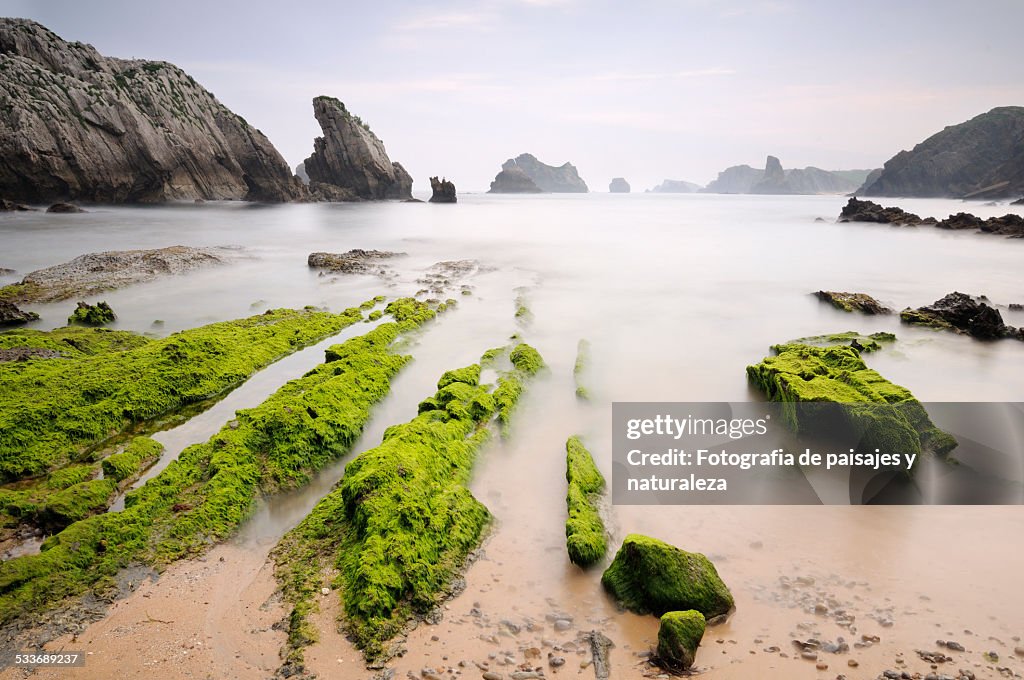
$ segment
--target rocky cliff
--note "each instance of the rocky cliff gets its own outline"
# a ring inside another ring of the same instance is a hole
[[[411,198],[412,178],[399,163],[390,161],[382,142],[358,116],[351,114],[340,100],[325,95],[313,99],[314,114],[323,132],[323,136],[314,139],[314,153],[303,162],[311,187],[315,194],[320,184],[325,193],[332,191],[337,195],[352,193],[356,198],[371,200]],[[329,193],[326,198],[336,200]]]
[[[701,191],[708,193],[765,194],[785,195],[790,194],[824,194],[849,193],[855,190],[868,172],[859,170],[833,172],[810,166],[802,169],[784,169],[778,157],[768,155],[764,171],[747,165],[733,166],[720,173],[717,179]]]
[[[916,146],[910,151],[902,151],[886,162],[880,175],[861,189],[859,193],[868,196],[955,197],[1017,198],[1024,192],[1024,107],[998,107],[960,124],[947,127]]]
[[[278,152],[263,134],[224,106],[182,70],[167,62],[119,59],[101,56],[90,44],[69,43],[36,22],[3,17],[0,28],[0,196],[17,201],[44,202],[69,199],[102,202],[158,202],[175,199],[235,199],[283,201],[304,197],[305,193]]]
[[[491,183],[488,193],[542,193],[542,189],[520,168],[514,166],[499,172]]]
[[[516,167],[526,174],[541,191],[556,193],[587,193],[589,189],[572,164],[567,162],[561,166],[556,167],[545,164],[529,153],[525,153],[506,161],[502,166],[503,172]]]

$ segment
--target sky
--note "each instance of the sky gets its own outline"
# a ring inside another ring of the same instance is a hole
[[[671,178],[706,184],[728,165],[764,166],[766,154],[778,155],[784,167],[873,168],[942,129],[1001,105],[1024,105],[1024,63],[1019,50],[1024,0],[857,0],[632,0],[505,0],[410,2],[121,1],[0,0],[0,14],[35,19],[66,39],[90,43],[107,56],[167,60],[186,70],[226,105],[265,132],[292,167],[309,155],[320,130],[312,114],[312,98],[323,93],[340,99],[376,131],[390,155],[413,174],[415,191],[427,188],[429,175],[446,175],[462,190],[485,190],[504,160],[527,151],[553,166],[572,161],[592,190],[605,191],[611,178],[623,175],[637,192]]]

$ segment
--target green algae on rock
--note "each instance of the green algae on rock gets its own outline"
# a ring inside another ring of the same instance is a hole
[[[139,436],[132,439],[130,443],[121,451],[111,455],[101,461],[101,465],[105,478],[109,478],[120,484],[125,481],[134,479],[149,465],[157,460],[164,448],[162,444],[144,436]]]
[[[896,342],[896,336],[888,332],[878,332],[864,335],[854,331],[845,332],[804,337],[792,340],[783,344],[801,344],[822,347],[837,345],[849,345],[862,353],[873,352],[882,349],[884,343]]]
[[[612,563],[602,576],[602,584],[625,608],[641,614],[652,613],[659,616],[671,611],[696,610],[708,618],[728,613],[735,605],[730,591],[719,576],[713,564],[703,554],[686,552],[659,540],[637,534],[629,534],[624,540]]]
[[[669,671],[680,671],[688,669],[694,664],[697,649],[703,636],[706,625],[705,617],[697,610],[667,612],[661,617],[658,634],[657,661]]]
[[[34,347],[55,348],[71,360],[46,359],[0,364],[0,481],[39,475],[66,462],[75,460],[93,447],[131,427],[216,396],[246,380],[250,375],[284,356],[335,333],[362,318],[357,308],[339,314],[310,310],[281,310],[234,321],[216,323],[153,340],[118,332],[83,329],[59,329],[50,333],[23,331],[0,334],[0,344],[25,343]]]
[[[78,302],[77,307],[68,319],[68,325],[103,326],[116,320],[116,316],[110,306],[104,300],[94,305],[90,305],[84,302]]]
[[[19,557],[0,563],[0,624],[47,607],[67,597],[108,587],[120,569],[138,563],[158,565],[205,550],[210,543],[227,537],[251,511],[258,495],[301,484],[316,470],[347,451],[361,432],[372,407],[389,392],[390,381],[412,357],[394,354],[391,348],[398,334],[413,330],[436,315],[427,305],[408,299],[395,301],[385,310],[403,321],[383,323],[366,334],[327,349],[326,362],[280,388],[258,407],[237,411],[237,418],[206,442],[188,447],[156,477],[126,495],[124,511],[99,514],[74,523],[45,541],[39,554]]]
[[[578,436],[568,438],[566,445],[566,476],[568,487],[566,500],[568,513],[565,528],[567,549],[570,560],[575,564],[584,567],[594,564],[603,558],[607,550],[607,537],[605,527],[597,507],[597,499],[605,486],[605,481],[589,453]]]
[[[478,451],[491,438],[488,424],[500,411],[489,385],[480,385],[478,364],[444,373],[435,394],[421,403],[418,415],[409,422],[388,427],[379,446],[362,453],[347,466],[343,479],[275,549],[276,571],[286,597],[294,606],[290,621],[288,664],[301,665],[304,646],[316,638],[307,616],[315,609],[325,569],[335,568],[338,574],[332,584],[341,593],[346,631],[369,659],[387,656],[387,641],[396,636],[413,617],[426,615],[450,590],[451,581],[480,541],[492,515],[465,487]],[[519,384],[536,371],[537,351],[519,346],[511,350],[520,360],[507,375]]]
[[[589,400],[589,390],[583,385],[583,375],[588,369],[590,362],[590,344],[586,339],[582,339],[578,342],[576,361],[575,359],[573,374],[576,387],[576,396],[581,399],[585,400]]]
[[[795,407],[798,402],[821,402],[843,404],[842,415],[846,424],[866,448],[906,454],[934,453],[943,456],[957,446],[955,438],[936,427],[923,407],[906,388],[893,384],[864,363],[857,349],[847,346],[816,347],[804,344],[785,344],[772,347],[777,355],[767,357],[758,364],[747,367],[747,377],[773,401],[783,402],[782,414],[788,427],[797,432],[812,430],[815,426],[816,410],[809,406]]]
[[[884,306],[871,296],[864,293],[856,293],[818,290],[814,294],[818,299],[831,304],[835,308],[848,312],[859,311],[871,315],[892,314],[893,310]]]

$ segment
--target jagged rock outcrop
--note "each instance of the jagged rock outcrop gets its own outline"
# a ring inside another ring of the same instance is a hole
[[[27,312],[22,310],[12,303],[6,300],[0,299],[0,327],[11,325],[18,325],[27,323],[31,321],[39,319],[39,315],[33,312]]]
[[[985,197],[992,198],[1019,197],[1024,190],[1024,107],[1008,106],[995,108],[960,124],[947,127],[914,147],[911,151],[902,151],[886,162],[879,176],[866,184],[860,193],[867,196],[953,197]]]
[[[503,171],[517,168],[526,174],[541,191],[556,193],[587,193],[589,189],[584,181],[579,175],[576,168],[569,161],[558,167],[545,164],[529,153],[524,153],[512,159],[508,159],[502,166]]]
[[[752,168],[747,165],[733,166],[720,173],[717,179],[701,191],[708,193],[767,194],[824,194],[847,193],[854,191],[869,171],[864,170],[838,171],[829,171],[811,166],[801,169],[784,169],[778,157],[768,155],[765,170]]]
[[[1009,205],[1024,205],[1024,198],[1021,198],[1013,202]]]
[[[838,221],[842,222],[867,222],[911,226],[926,223],[936,224],[935,218],[922,218],[915,214],[907,212],[897,207],[883,207],[876,203],[851,197],[847,203],[842,209]]]
[[[305,168],[305,162],[301,162],[295,166],[294,172],[295,176],[299,178],[305,185],[309,184],[310,180]]]
[[[65,41],[41,25],[30,20],[0,18],[0,195],[12,200],[33,203],[72,200],[103,202],[158,202],[177,199],[239,199],[282,202],[303,197],[305,192],[269,139],[219,102],[183,70],[167,62],[120,59],[102,56],[90,45]]]
[[[402,200],[411,198],[412,178],[399,163],[390,160],[381,141],[359,117],[350,113],[342,102],[334,97],[320,96],[313,99],[314,114],[323,132],[323,136],[314,139],[314,153],[303,162],[309,178],[311,190],[316,191],[318,185],[337,188],[354,195],[357,199],[372,200],[396,199]]]
[[[921,325],[963,333],[982,339],[1015,338],[1024,341],[1024,330],[1005,325],[999,311],[985,303],[984,298],[977,300],[966,294],[954,291],[930,305],[914,309],[905,309],[900,314],[901,321],[910,324]]]
[[[520,168],[513,166],[499,172],[491,183],[488,193],[542,193],[543,190]]]
[[[661,184],[647,191],[659,193],[694,193],[699,191],[703,188],[699,185],[691,182],[676,180],[665,179]]]
[[[430,178],[432,195],[428,202],[437,203],[457,203],[457,194],[455,184],[445,178],[440,179],[435,176]]]
[[[609,193],[630,193],[631,188],[628,182],[623,177],[617,177],[612,180],[609,185]]]

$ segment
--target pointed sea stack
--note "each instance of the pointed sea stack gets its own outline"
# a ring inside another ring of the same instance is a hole
[[[430,180],[432,191],[432,195],[428,202],[435,203],[457,203],[456,186],[445,178],[440,179],[434,175]]]

